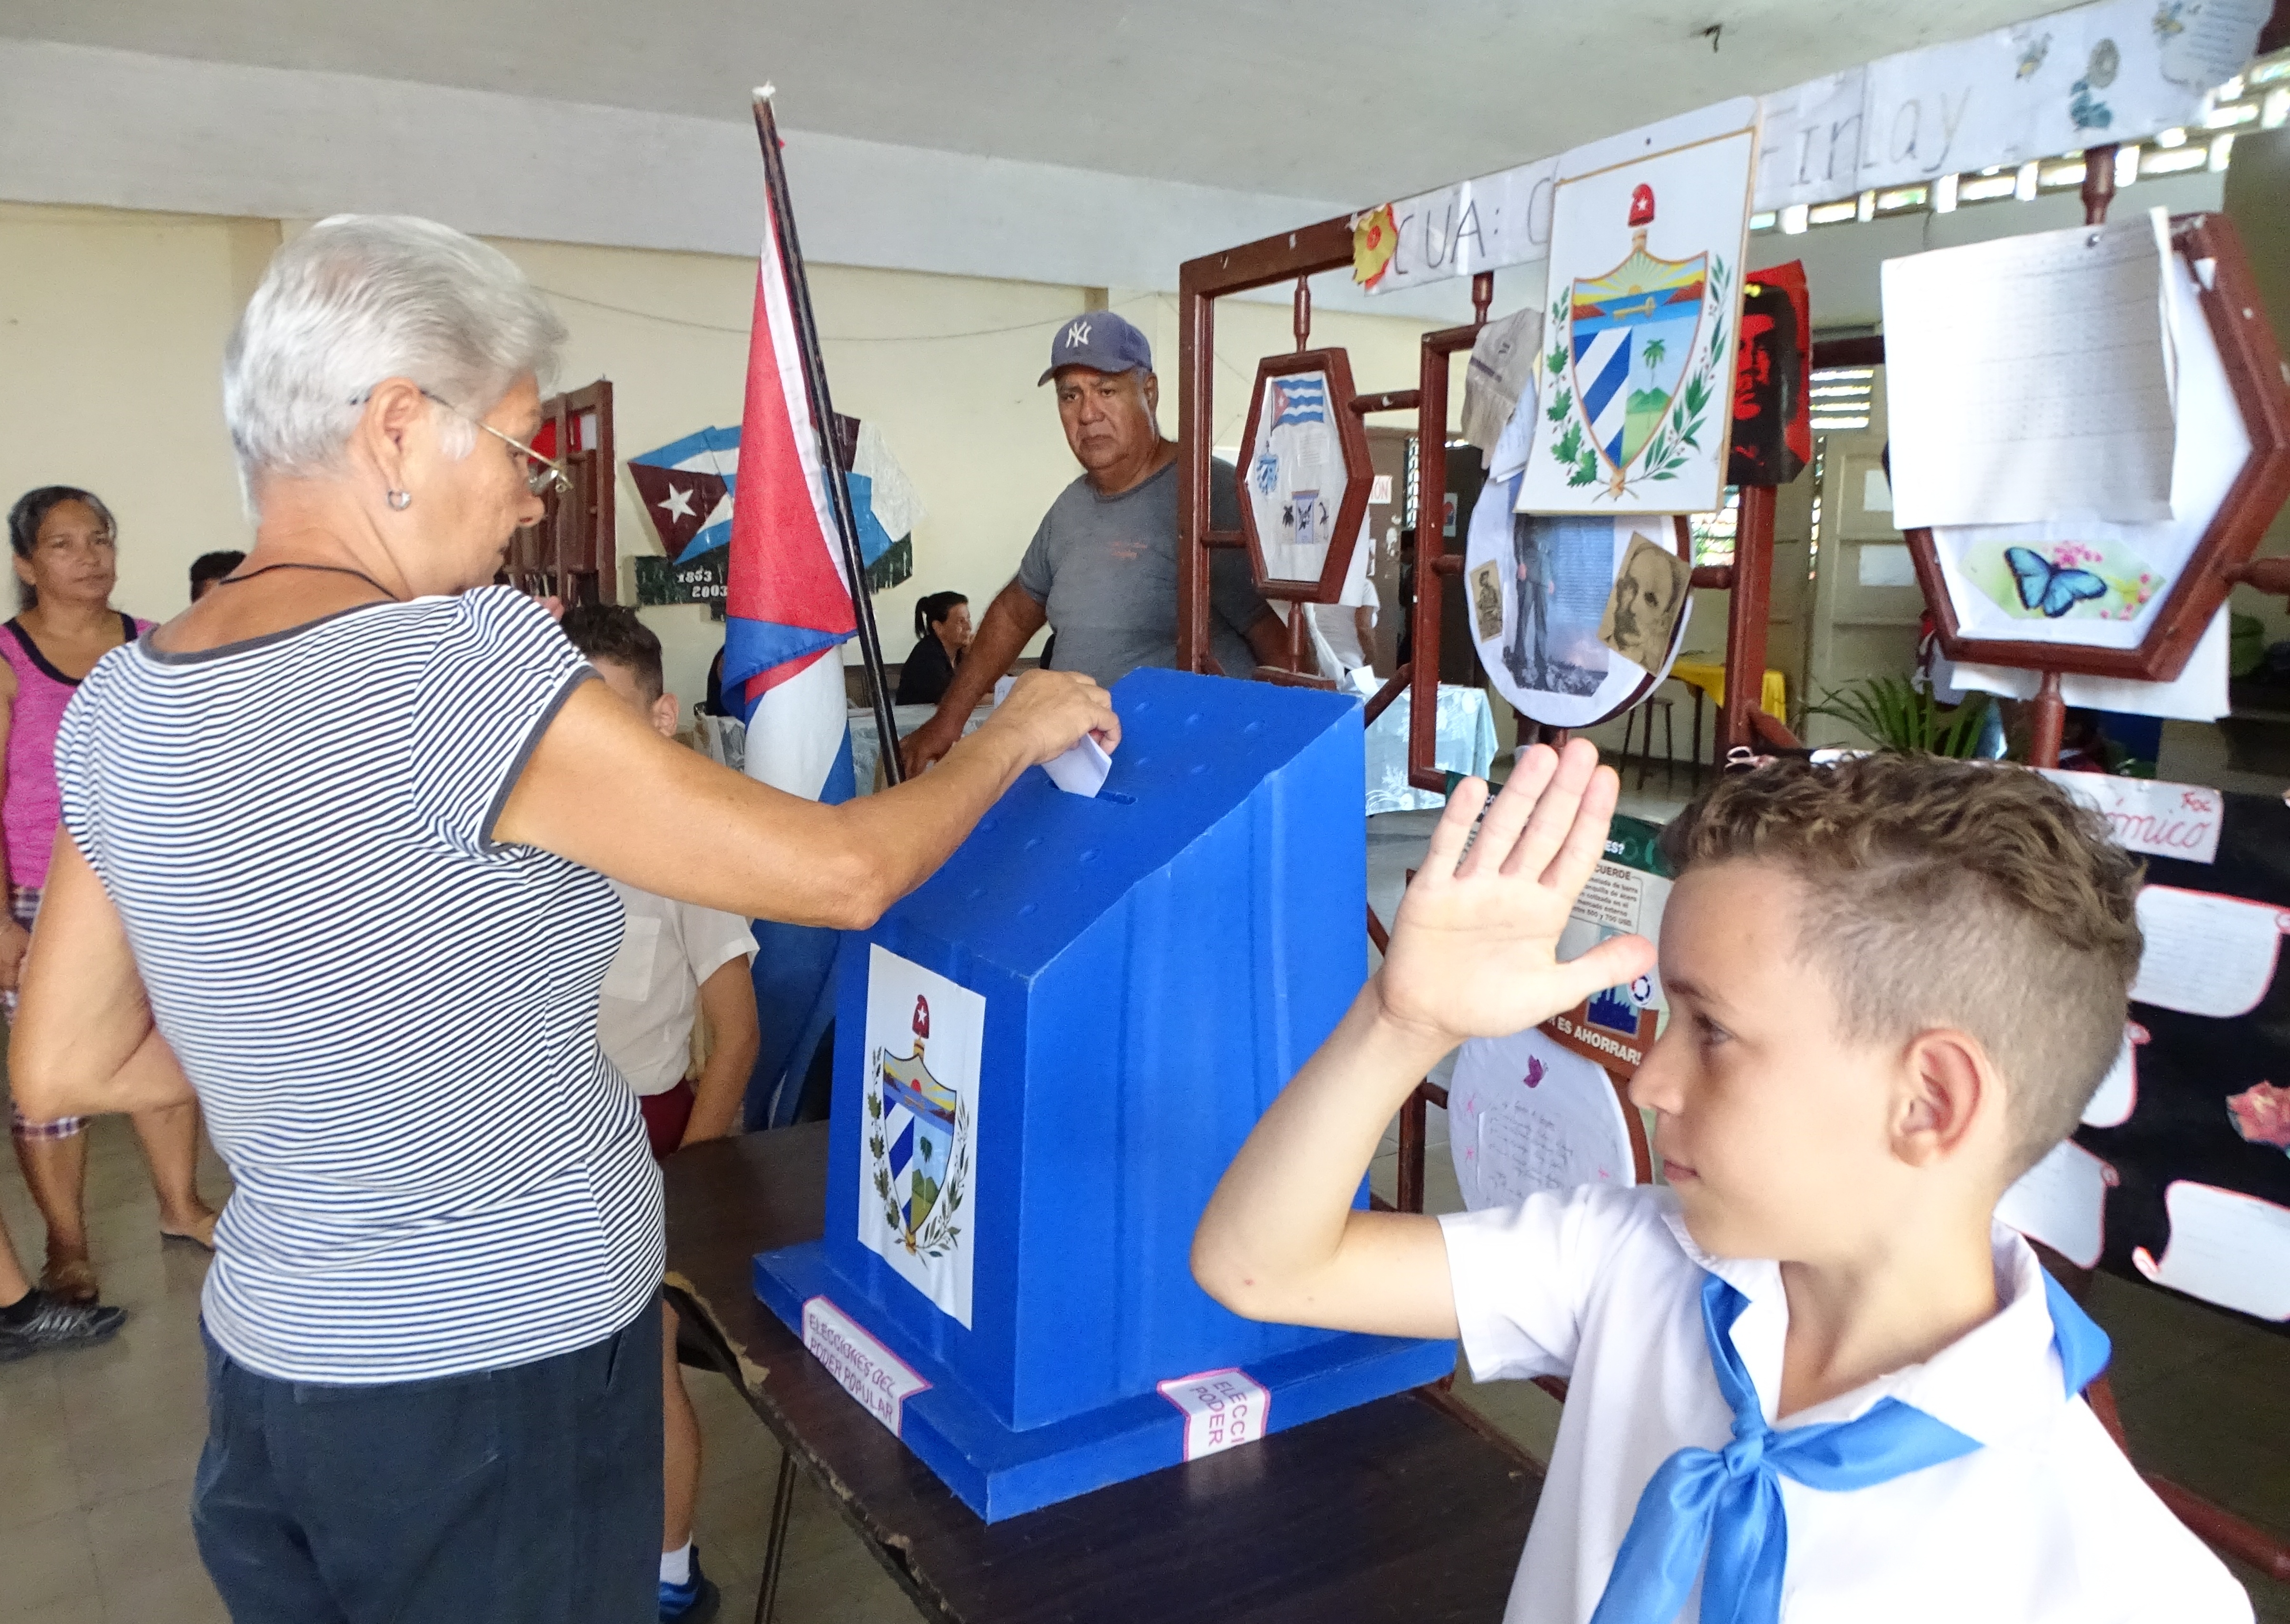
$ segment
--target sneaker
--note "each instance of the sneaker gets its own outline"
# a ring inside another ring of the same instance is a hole
[[[687,1583],[678,1586],[662,1580],[658,1583],[659,1615],[661,1624],[708,1624],[716,1618],[721,1603],[720,1589],[702,1573],[696,1545],[692,1553]]]
[[[127,1317],[127,1310],[115,1306],[71,1304],[41,1292],[37,1306],[28,1319],[15,1324],[0,1324],[0,1362],[8,1362],[44,1351],[88,1346],[106,1340],[119,1330]]]

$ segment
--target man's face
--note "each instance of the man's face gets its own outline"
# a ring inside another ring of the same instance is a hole
[[[1660,625],[1667,597],[1669,583],[1651,560],[1643,559],[1626,572],[1625,584],[1628,589],[1615,609],[1615,637],[1618,642],[1634,645],[1649,639]]]
[[[1061,423],[1072,452],[1087,471],[1095,473],[1139,460],[1149,452],[1157,439],[1157,379],[1141,368],[1119,373],[1105,373],[1074,365],[1061,370],[1053,380]]]
[[[1826,977],[1796,954],[1799,881],[1773,866],[1739,859],[1693,868],[1677,883],[1663,913],[1660,945],[1661,980],[1670,1010],[1667,1028],[1629,1085],[1631,1100],[1657,1113],[1654,1149],[1695,1242],[1712,1255],[1808,1261],[1854,1254],[1883,1223],[1905,1169],[1893,1153],[1886,1126],[1901,1057],[1889,1047],[1840,1037],[1836,1004]]]

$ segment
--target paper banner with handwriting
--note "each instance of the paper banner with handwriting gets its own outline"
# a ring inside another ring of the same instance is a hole
[[[2131,142],[2199,120],[2205,93],[2238,72],[2253,53],[2270,0],[2102,0],[1963,40],[1937,44],[1771,92],[1758,99],[1764,132],[1753,206],[1761,211],[1845,198],[1862,190],[1929,181],[1939,176],[2074,152],[2097,144]],[[1496,173],[1425,191],[1387,205],[1389,234],[1373,234],[1372,262],[1356,252],[1355,277],[1376,293],[1542,260],[1548,254],[1554,158],[1541,157]]]

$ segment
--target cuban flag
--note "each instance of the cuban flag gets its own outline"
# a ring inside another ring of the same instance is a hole
[[[1316,375],[1274,380],[1271,385],[1274,428],[1292,424],[1325,422],[1325,383]]]
[[[694,559],[729,544],[740,431],[710,427],[628,460],[631,477],[669,559]]]
[[[771,211],[766,211],[731,516],[724,690],[741,696],[747,726],[746,772],[776,788],[815,801],[839,804],[855,793],[840,645],[857,631],[852,586],[845,574],[821,457],[824,442],[807,390],[783,251]],[[836,932],[758,920],[753,928],[759,949],[753,967],[762,1042],[748,1099],[749,1125],[776,1125],[792,1120],[807,1070],[833,1010]]]

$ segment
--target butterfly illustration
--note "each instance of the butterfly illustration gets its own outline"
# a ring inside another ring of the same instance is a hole
[[[2057,619],[2066,614],[2078,602],[2102,597],[2110,589],[2106,580],[2090,570],[2056,565],[2032,548],[2013,545],[2005,549],[2004,557],[2014,576],[2020,600],[2028,610],[2040,610],[2046,618]]]

